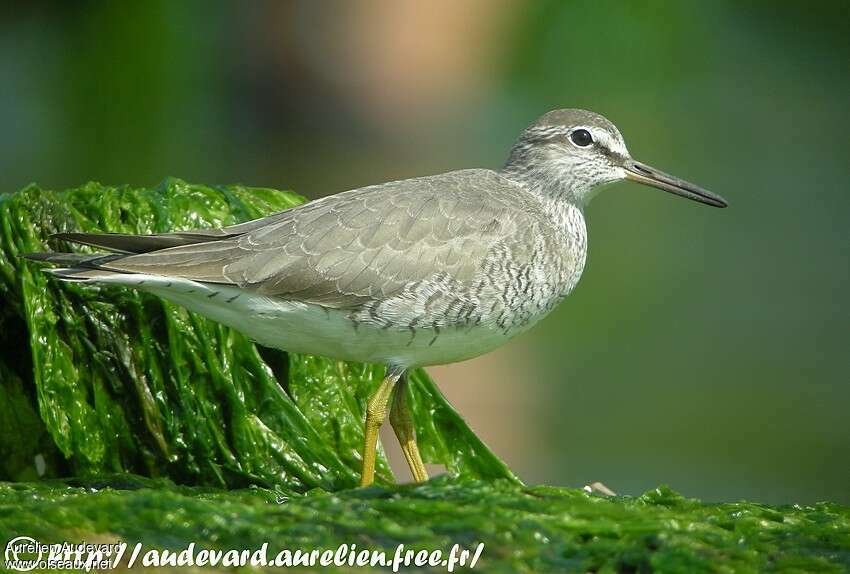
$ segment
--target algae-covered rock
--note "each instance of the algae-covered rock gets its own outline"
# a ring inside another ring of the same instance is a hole
[[[449,552],[454,544],[473,551],[484,542],[475,571],[544,573],[571,572],[625,573],[630,572],[692,573],[845,572],[850,565],[850,508],[825,503],[803,507],[771,507],[752,503],[704,504],[660,487],[639,497],[599,497],[574,488],[526,487],[504,480],[486,482],[439,477],[423,485],[381,486],[330,493],[321,491],[287,497],[263,488],[232,490],[178,486],[167,480],[124,476],[98,479],[0,485],[0,540],[23,534],[45,543],[92,541],[124,541],[129,546],[120,564],[126,567],[134,545],[141,543],[136,565],[153,549],[184,550],[192,543],[199,549],[254,551],[266,543],[269,561],[282,551],[336,550],[341,544],[356,545],[357,550],[382,550],[392,559],[400,543],[405,549]],[[315,568],[307,570],[352,572],[389,571],[384,568]],[[440,566],[424,570],[438,572],[446,571]]]
[[[171,179],[152,189],[108,187],[93,183],[59,193],[32,186],[0,199],[0,353],[0,480],[31,480],[41,476],[94,476],[109,472],[131,472],[151,477],[166,476],[180,483],[229,487],[257,484],[299,492],[316,487],[332,490],[355,485],[358,474],[365,401],[382,376],[382,368],[296,355],[258,347],[240,334],[150,295],[123,288],[85,286],[60,282],[18,256],[26,252],[81,248],[48,240],[51,233],[74,230],[143,233],[228,225],[289,208],[304,201],[294,193],[240,186],[203,186]],[[509,471],[472,433],[423,372],[415,372],[411,382],[412,404],[425,460],[445,465],[454,474],[465,477],[513,478]],[[384,459],[378,464],[378,480],[392,480]]]

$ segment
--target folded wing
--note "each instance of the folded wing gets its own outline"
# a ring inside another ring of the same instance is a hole
[[[374,186],[331,196],[276,215],[271,220],[244,233],[205,242],[163,249],[104,262],[99,268],[121,272],[144,273],[185,278],[202,282],[231,284],[261,293],[338,308],[353,308],[369,300],[383,299],[399,294],[411,285],[440,276],[468,285],[474,282],[486,256],[519,230],[526,234],[538,219],[539,206],[517,191],[515,184],[488,170],[468,170],[441,175]],[[516,201],[527,201],[523,209],[516,209]]]

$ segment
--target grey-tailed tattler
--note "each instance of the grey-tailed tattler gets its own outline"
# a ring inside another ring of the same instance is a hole
[[[577,109],[562,109],[546,113],[520,134],[503,169],[469,169],[375,185],[334,194],[263,218],[223,228],[182,231],[151,235],[60,233],[55,238],[101,248],[108,254],[37,253],[26,256],[60,266],[49,270],[62,280],[126,286],[150,292],[244,333],[259,344],[283,350],[386,365],[385,378],[367,402],[361,485],[373,482],[377,437],[389,407],[389,418],[415,480],[427,480],[406,398],[406,373],[413,368],[461,361],[489,352],[534,325],[574,289],[585,266],[588,240],[583,209],[603,185],[625,179],[652,186],[714,207],[726,207],[725,199],[631,158],[618,128],[599,114]]]

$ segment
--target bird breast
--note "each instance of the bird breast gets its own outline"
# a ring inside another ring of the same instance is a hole
[[[492,246],[471,280],[462,281],[448,273],[437,273],[428,279],[410,284],[401,292],[391,297],[366,303],[350,314],[353,323],[386,328],[436,332],[447,329],[479,328],[497,332],[502,336],[512,336],[528,328],[554,308],[577,284],[585,263],[587,242],[584,219],[578,207],[565,206],[544,217],[536,218],[533,224],[517,229],[514,234],[499,241]]]

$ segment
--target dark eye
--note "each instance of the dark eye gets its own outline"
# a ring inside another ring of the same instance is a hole
[[[580,147],[586,147],[592,144],[593,140],[592,136],[588,130],[584,129],[577,129],[570,133],[569,137],[570,137],[571,142]]]

